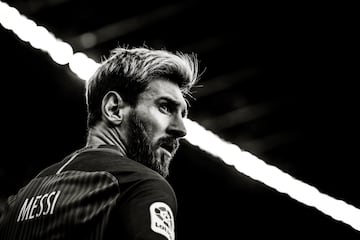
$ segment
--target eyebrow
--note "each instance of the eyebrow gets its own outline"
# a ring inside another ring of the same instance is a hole
[[[166,96],[164,96],[159,98],[159,102],[161,100],[166,100],[168,103],[177,108],[180,108],[181,107],[181,103],[175,100],[170,97]],[[186,118],[188,114],[188,110],[186,104],[184,110],[181,111],[181,113],[183,118]]]

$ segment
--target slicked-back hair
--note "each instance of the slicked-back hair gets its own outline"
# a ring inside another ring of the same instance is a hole
[[[166,79],[177,84],[185,98],[189,95],[192,87],[197,81],[199,77],[198,72],[198,61],[195,54],[186,54],[179,52],[174,53],[163,49],[157,50],[144,47],[136,48],[127,48],[119,47],[112,50],[108,59],[104,60],[101,65],[87,83],[86,96],[88,115],[87,123],[89,128],[93,127],[101,118],[101,106],[103,98],[109,91],[115,91],[119,93],[125,102],[134,107],[137,103],[138,97],[147,87],[150,82],[154,79]]]

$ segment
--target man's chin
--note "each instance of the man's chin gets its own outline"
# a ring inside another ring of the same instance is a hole
[[[160,156],[161,162],[170,162],[171,158],[172,160],[172,155],[169,151],[164,148],[160,147],[157,151],[158,151]]]
[[[172,154],[165,149],[161,147],[155,151],[154,158],[154,163],[156,166],[157,171],[163,176],[165,177],[168,176],[169,171],[168,171],[171,160],[173,158]]]

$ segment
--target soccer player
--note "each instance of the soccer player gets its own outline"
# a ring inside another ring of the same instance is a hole
[[[187,115],[187,106],[186,97],[190,94],[190,90],[199,78],[197,57],[193,54],[175,53],[165,50],[156,50],[144,47],[136,48],[123,48],[119,47],[114,49],[92,77],[87,84],[86,93],[88,116],[88,133],[86,146],[72,153],[61,161],[43,170],[14,196],[9,197],[7,206],[0,223],[0,239],[37,239],[148,239],[171,240],[175,239],[175,221],[177,208],[176,195],[165,178],[169,172],[169,164],[179,146],[179,139],[187,135],[183,120]]]

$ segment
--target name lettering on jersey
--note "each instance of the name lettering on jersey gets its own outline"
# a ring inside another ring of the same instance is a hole
[[[61,191],[52,191],[54,192],[47,193],[30,198],[26,198],[20,210],[17,220],[17,222],[24,221],[36,218],[42,216],[50,214],[50,215],[54,213],[55,206],[58,199],[60,195]]]
[[[174,219],[173,214],[171,209],[166,203],[162,202],[155,202],[151,204],[150,208],[151,224],[151,228],[153,231],[158,233],[164,236],[169,240],[174,240],[175,238],[174,223]]]

